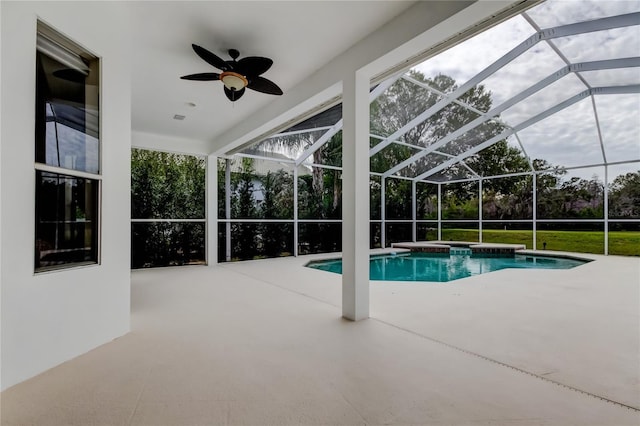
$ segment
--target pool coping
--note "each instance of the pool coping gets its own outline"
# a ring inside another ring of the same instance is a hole
[[[588,253],[582,254],[576,254],[564,252],[550,252],[543,250],[523,249],[525,250],[519,250],[514,253],[524,255],[532,255],[537,256],[557,258],[583,261],[587,262],[591,262],[597,259],[590,257]]]
[[[430,241],[410,242],[393,243],[392,248],[411,250],[412,252],[433,253],[449,253],[451,248],[465,247],[471,249],[473,254],[488,254],[507,255],[514,254],[542,256],[556,258],[561,258],[573,260],[585,261],[589,262],[595,260],[594,258],[585,257],[581,254],[577,255],[573,253],[563,252],[553,252],[527,249],[525,244],[487,243],[464,241],[457,241],[431,240]],[[446,251],[442,251],[440,247],[444,247]],[[584,254],[586,256],[590,254]]]

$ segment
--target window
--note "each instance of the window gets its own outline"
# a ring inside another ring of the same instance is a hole
[[[84,264],[99,263],[100,158],[99,109],[99,60],[44,25],[38,24],[36,63],[35,135],[35,255],[34,268],[36,272]]]

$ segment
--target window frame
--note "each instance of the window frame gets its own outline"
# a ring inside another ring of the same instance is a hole
[[[37,144],[39,143],[37,137],[38,126],[42,124],[37,117],[37,111],[34,110],[34,185],[33,190],[34,208],[33,227],[34,225],[33,242],[34,255],[33,266],[33,274],[37,275],[87,267],[98,266],[102,264],[102,227],[103,159],[102,104],[102,58],[62,34],[42,21],[38,20],[37,25],[35,53],[44,55],[60,63],[74,67],[74,55],[80,63],[84,59],[94,63],[97,74],[97,119],[98,127],[97,136],[98,146],[97,150],[98,162],[98,173],[93,173],[44,163],[37,160],[38,152]],[[74,261],[55,265],[39,266],[37,256],[39,252],[37,240],[38,216],[37,187],[40,183],[37,177],[39,172],[50,173],[92,181],[96,188],[95,225],[95,236],[90,237],[95,240],[95,258],[90,260]],[[42,39],[46,39],[45,46],[52,46],[64,54],[68,54],[71,61],[60,60],[58,55],[52,54],[42,48]],[[34,67],[34,85],[37,85],[37,71]],[[36,96],[35,106],[37,109],[39,100]]]

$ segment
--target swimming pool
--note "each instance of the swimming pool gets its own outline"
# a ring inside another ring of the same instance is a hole
[[[415,281],[446,282],[508,268],[535,269],[569,269],[587,263],[588,260],[526,255],[517,254],[513,256],[482,256],[472,255],[470,251],[462,251],[458,253],[447,255],[438,255],[419,253],[407,253],[371,256],[370,265],[370,279],[381,281]],[[337,258],[332,260],[314,261],[305,266],[339,274],[342,274],[342,260]]]

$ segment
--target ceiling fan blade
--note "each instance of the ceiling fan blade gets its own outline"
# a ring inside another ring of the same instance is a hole
[[[211,65],[223,71],[229,71],[230,69],[229,64],[225,61],[213,53],[206,49],[202,47],[192,43],[192,47],[196,54],[202,58],[205,61]]]
[[[272,65],[273,61],[269,58],[253,56],[254,57],[246,57],[239,60],[236,67],[238,71],[242,74],[246,76],[257,76],[267,71]]]
[[[195,73],[197,74],[193,74],[182,76],[180,78],[185,80],[204,81],[212,81],[219,80],[220,74],[216,73]]]
[[[271,81],[265,78],[261,77],[253,77],[250,81],[247,87],[253,90],[264,93],[268,94],[277,95],[282,95],[283,93],[281,89],[277,85]]]
[[[224,85],[224,90],[225,94],[229,100],[233,102],[238,100],[244,93],[245,92],[245,88],[235,91],[229,89],[225,86]]]

